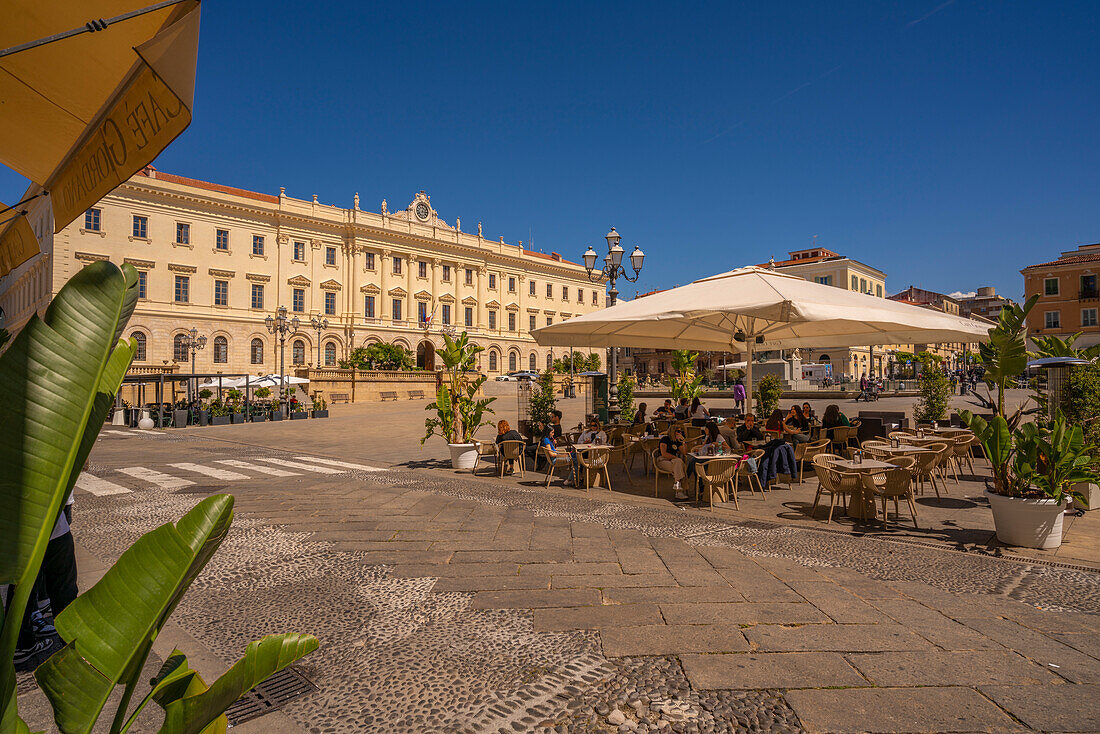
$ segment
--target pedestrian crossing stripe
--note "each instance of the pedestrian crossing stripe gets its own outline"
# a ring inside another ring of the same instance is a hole
[[[104,496],[127,493],[132,493],[131,489],[122,486],[85,472],[79,475],[76,482],[76,487],[88,492],[96,496]]]
[[[139,433],[161,437],[165,434],[163,432],[143,429],[142,429],[134,429]]]
[[[317,457],[303,456],[297,456],[295,459],[333,466],[370,472],[376,472],[385,471],[385,469],[371,466]]]
[[[346,469],[339,469],[302,463],[302,462],[291,461],[283,459],[262,457],[256,457],[258,460],[282,466],[323,474],[342,474],[346,472]]]
[[[155,485],[163,489],[177,489],[195,484],[196,483],[186,479],[176,477],[154,470],[138,466],[118,469],[119,472],[135,478]]]
[[[100,432],[103,434],[115,435],[124,437],[128,438],[133,436],[131,433],[126,431],[112,430],[104,430]]]
[[[201,474],[225,481],[247,480],[251,478],[247,475],[232,471],[190,463],[174,463],[168,465],[176,468]]]
[[[248,470],[278,477],[283,477],[300,476],[300,473],[272,467],[263,466],[244,461],[228,459],[230,460],[218,460],[214,463],[224,464],[235,468]]]

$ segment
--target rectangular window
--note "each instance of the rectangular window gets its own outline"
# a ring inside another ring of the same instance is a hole
[[[593,289],[591,302],[593,306],[597,306],[598,304],[598,291],[594,290]]]
[[[139,299],[147,299],[147,271],[138,271],[138,295]]]
[[[228,306],[228,280],[214,280],[214,306]]]
[[[424,261],[418,261],[418,278],[427,278],[427,263]]]
[[[488,276],[488,288],[492,290],[496,289],[496,274],[490,273]]]
[[[867,291],[867,283],[866,279],[861,278],[860,281],[860,292],[862,293],[866,293]]]
[[[375,318],[376,313],[375,308],[375,297],[371,295],[366,295],[364,303],[364,314],[365,318]]]
[[[577,303],[583,304],[584,300],[583,296],[584,292],[584,290],[579,288],[578,290]]]
[[[851,279],[851,287],[850,289],[854,291],[858,290],[858,277],[852,274]]]
[[[148,218],[145,216],[133,215],[132,232],[133,238],[148,239]]]
[[[177,303],[189,303],[189,276],[179,275],[175,275],[174,301]]]
[[[529,295],[533,297],[536,296],[536,283],[533,279],[529,283]]]
[[[264,284],[253,283],[251,289],[251,308],[256,309],[264,309]]]
[[[304,262],[305,258],[305,243],[301,241],[293,241],[293,249],[292,256],[294,261]]]
[[[546,286],[546,297],[548,298],[552,298],[552,295],[553,287],[551,283],[547,283]]]
[[[422,301],[417,301],[417,317],[418,323],[423,324],[427,321],[428,313],[427,303]]]
[[[1098,310],[1095,308],[1089,308],[1087,309],[1082,309],[1081,316],[1081,327],[1094,327],[1098,325]]]
[[[305,309],[305,291],[301,288],[294,288],[292,291],[292,310],[296,313],[304,313]]]
[[[448,304],[441,304],[441,320],[443,325],[451,325],[451,306]]]
[[[336,248],[332,246],[327,246],[325,254],[325,265],[336,266]]]
[[[553,320],[551,316],[547,316],[546,319],[546,326],[548,326],[552,325],[553,321]]]
[[[876,296],[881,298],[883,295],[883,286],[880,284],[876,284]]]
[[[1056,329],[1061,328],[1060,323],[1060,311],[1051,311],[1049,312],[1045,312],[1045,328],[1052,329]]]
[[[176,243],[185,245],[190,244],[190,225],[186,223],[177,223],[176,228]]]
[[[1098,298],[1097,275],[1091,274],[1080,276],[1080,298]]]
[[[472,328],[473,326],[473,307],[464,307],[464,326]]]
[[[392,300],[391,310],[392,320],[397,321],[402,321],[402,301],[397,299]]]
[[[252,254],[255,255],[260,256],[264,255],[264,237],[260,235],[253,235],[252,240]]]
[[[101,210],[97,208],[89,208],[85,214],[85,223],[84,228],[87,230],[97,232],[101,231]]]
[[[402,259],[398,256],[392,256],[392,274],[397,275],[402,275]]]
[[[568,295],[569,291],[568,286],[562,286],[562,300],[567,301],[568,301]]]
[[[489,329],[496,329],[496,318],[497,314],[495,310],[490,310],[488,313],[488,325]]]
[[[465,285],[469,286],[473,284],[473,269],[465,269],[464,280]]]
[[[364,253],[364,266],[366,270],[375,270],[375,257],[374,253],[369,253]]]
[[[215,249],[226,251],[229,249],[229,231],[224,229],[216,229]]]
[[[529,315],[529,330],[532,331],[536,329],[536,315]]]
[[[832,285],[832,276],[814,276],[814,282],[824,285]]]
[[[450,282],[451,278],[451,265],[442,265],[442,280],[445,282]]]
[[[326,315],[336,315],[336,293],[331,291],[326,291],[324,295],[324,311]]]
[[[508,277],[508,292],[512,293],[516,293],[516,281],[515,277]]]
[[[509,311],[508,316],[508,331],[516,331],[516,314]]]
[[[1044,281],[1044,293],[1048,296],[1056,296],[1060,294],[1059,283],[1059,279],[1055,277],[1056,278],[1046,278]]]

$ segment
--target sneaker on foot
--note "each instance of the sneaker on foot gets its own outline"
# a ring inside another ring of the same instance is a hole
[[[675,495],[675,500],[688,500],[688,493],[681,491],[677,491]]]
[[[33,670],[39,666],[45,659],[54,646],[53,638],[37,639],[33,646],[16,650],[13,659],[15,669],[18,673]]]

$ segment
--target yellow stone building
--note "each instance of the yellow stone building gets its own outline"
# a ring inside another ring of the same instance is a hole
[[[538,346],[530,336],[531,329],[604,307],[604,284],[591,284],[582,265],[484,236],[480,222],[472,234],[441,219],[424,191],[416,194],[405,208],[390,212],[384,199],[378,213],[360,210],[358,193],[350,209],[280,194],[263,194],[164,173],[149,167],[108,195],[82,217],[51,238],[43,211],[29,215],[44,251],[0,282],[0,301],[8,328],[15,331],[36,311],[40,311],[76,270],[99,259],[131,263],[139,272],[140,299],[125,335],[138,339],[136,366],[190,368],[190,355],[182,343],[184,333],[193,327],[209,341],[195,357],[198,373],[277,373],[279,341],[265,328],[264,319],[282,305],[302,323],[286,340],[285,365],[333,366],[352,349],[378,342],[398,343],[414,353],[419,367],[432,368],[444,331],[468,332],[474,342],[484,347],[479,368],[490,374],[548,367],[553,357],[551,348]],[[318,333],[310,318],[326,318],[329,325]]]

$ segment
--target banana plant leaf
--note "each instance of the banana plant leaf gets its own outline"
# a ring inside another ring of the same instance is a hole
[[[90,732],[114,687],[121,683],[131,692],[151,646],[163,624],[193,580],[205,566],[226,536],[232,519],[233,497],[217,494],[202,501],[175,524],[166,524],[144,535],[125,552],[97,584],[76,599],[55,619],[57,631],[66,645],[38,668],[34,676],[53,706],[55,721],[63,734]]]
[[[121,269],[106,261],[91,264],[73,276],[55,297],[42,318],[32,317],[0,358],[0,403],[6,407],[0,438],[0,508],[0,584],[15,584],[15,592],[0,632],[0,734],[27,730],[16,712],[15,675],[12,660],[21,619],[56,519],[98,432],[110,402],[132,355],[130,345],[118,341],[137,300],[137,273],[129,264]]]

